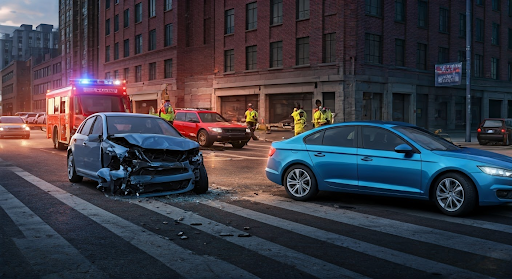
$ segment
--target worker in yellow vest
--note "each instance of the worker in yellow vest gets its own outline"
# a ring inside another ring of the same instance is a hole
[[[325,111],[326,124],[331,124],[333,123],[332,118],[332,113],[330,109],[324,107]]]
[[[313,121],[312,121],[315,128],[319,127],[326,124],[327,123],[325,114],[325,110],[320,106],[316,111],[313,116]]]
[[[166,99],[165,102],[160,109],[159,113],[158,115],[162,118],[169,122],[172,126],[174,119],[175,115],[174,110],[171,104],[170,105],[170,100]]]
[[[294,119],[294,126],[295,136],[296,136],[304,132],[305,132],[306,120],[305,112],[301,109],[297,108],[295,108],[293,113],[291,115]]]
[[[245,113],[245,120],[246,124],[250,131],[251,137],[254,140],[259,140],[255,135],[254,133],[258,122],[258,114],[253,108],[252,103],[251,105],[249,102],[247,111]]]

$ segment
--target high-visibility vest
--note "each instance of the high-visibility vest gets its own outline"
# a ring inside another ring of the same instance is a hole
[[[172,105],[169,103],[165,103],[161,108],[159,114],[160,117],[168,121],[173,121],[174,119],[174,111]]]
[[[258,114],[255,110],[248,110],[245,112],[246,122],[257,122]]]

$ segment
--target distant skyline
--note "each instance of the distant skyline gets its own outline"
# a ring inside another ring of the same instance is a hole
[[[33,25],[34,29],[40,24],[48,24],[52,25],[56,28],[58,25],[59,20],[58,11],[59,4],[58,0],[0,0],[0,25],[6,25],[18,27],[23,24]]]

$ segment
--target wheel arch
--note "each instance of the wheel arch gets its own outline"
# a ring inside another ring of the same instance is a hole
[[[477,197],[477,201],[478,201],[479,195],[479,190],[477,186],[476,185],[475,181],[472,176],[465,172],[461,170],[455,169],[445,169],[436,174],[430,181],[428,185],[429,185],[428,192],[429,200],[432,200],[435,196],[433,192],[435,189],[435,183],[439,178],[440,177],[448,173],[456,173],[463,176],[469,180],[472,184],[472,185],[476,192]]]
[[[281,182],[283,186],[285,185],[284,181],[286,173],[287,173],[290,168],[297,165],[301,165],[306,166],[310,170],[314,177],[317,183],[317,186],[319,183],[317,177],[311,165],[306,162],[297,160],[290,162],[282,168],[283,170],[281,174]]]

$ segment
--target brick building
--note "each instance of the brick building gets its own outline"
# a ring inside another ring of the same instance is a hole
[[[26,112],[31,110],[30,70],[31,66],[29,61],[13,61],[6,67],[0,71],[0,75],[2,78],[2,115],[13,115],[17,112],[25,111]]]
[[[336,114],[335,121],[376,119],[404,121],[428,128],[463,129],[465,122],[465,79],[461,86],[434,87],[434,64],[465,60],[465,1],[421,0],[417,1],[383,0],[350,1],[336,0],[192,0],[187,1],[149,0],[116,4],[106,0],[100,7],[100,25],[108,25],[100,29],[100,59],[100,75],[124,77],[127,72],[129,93],[136,104],[136,111],[145,112],[148,106],[156,105],[167,92],[176,106],[209,107],[234,120],[241,120],[247,103],[252,103],[260,113],[260,121],[275,123],[289,117],[294,102],[299,102],[310,111],[318,98]],[[484,1],[474,0],[472,10],[472,123],[476,124],[484,117],[512,117],[511,59],[512,55],[512,8],[508,2],[496,0]],[[172,24],[172,43],[168,44],[168,24]],[[127,12],[129,17],[126,28],[124,22]]]
[[[60,88],[64,86],[65,82],[62,71],[62,55],[54,55],[48,54],[43,57],[38,59],[32,59],[32,65],[31,84],[32,88],[31,93],[31,111],[36,112],[42,112],[46,111],[46,96],[47,90],[52,90]]]

